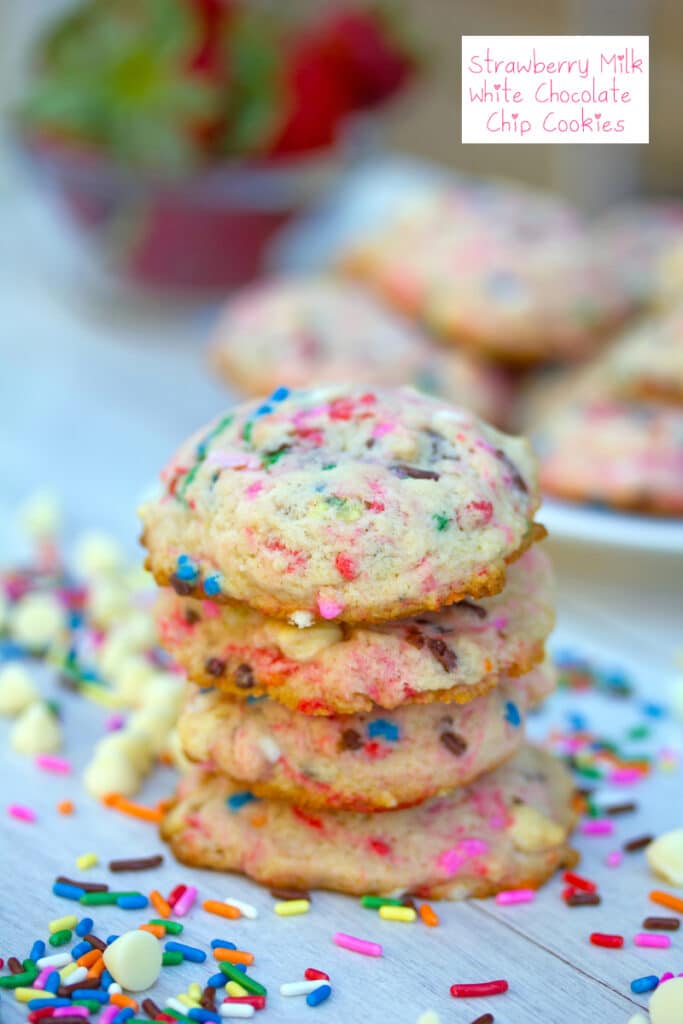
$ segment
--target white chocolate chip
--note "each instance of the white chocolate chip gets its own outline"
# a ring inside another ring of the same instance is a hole
[[[37,492],[28,499],[20,510],[19,517],[20,525],[29,537],[37,539],[45,539],[54,537],[59,531],[61,524],[61,511],[60,504],[55,495],[49,492]]]
[[[104,950],[103,957],[106,968],[115,980],[124,989],[134,992],[139,992],[150,988],[156,981],[161,970],[162,960],[162,951],[158,940],[148,932],[135,930],[124,933]]]
[[[19,643],[32,651],[41,651],[50,646],[61,637],[65,624],[64,610],[56,598],[48,594],[28,594],[15,607],[11,616],[11,632],[14,639]]]
[[[683,977],[676,977],[659,985],[650,998],[649,1005],[651,1024],[680,1024],[683,1020]]]
[[[53,753],[59,751],[62,746],[62,730],[57,716],[41,701],[36,701],[24,710],[17,719],[11,732],[10,741],[13,749],[19,753],[31,756],[43,753]]]
[[[276,763],[279,759],[281,755],[280,748],[273,738],[269,736],[263,736],[258,739],[258,745],[261,751],[267,760],[272,763]]]
[[[670,884],[676,886],[683,886],[683,827],[663,834],[650,843],[646,850],[646,857],[651,870]]]
[[[530,805],[522,805],[513,811],[513,821],[509,831],[515,847],[521,851],[530,853],[542,851],[561,844],[565,837],[564,829]]]
[[[136,705],[141,703],[143,693],[147,682],[154,676],[157,671],[152,664],[139,654],[131,654],[123,657],[116,667],[115,671],[110,674],[110,678],[118,694],[127,705]]]
[[[107,534],[99,531],[92,531],[83,535],[78,541],[74,554],[74,564],[77,572],[87,580],[95,579],[102,576],[110,576],[119,570],[123,563],[123,553],[120,545],[114,538]]]
[[[39,694],[28,671],[20,663],[8,663],[0,671],[0,715],[14,716],[23,711],[39,698]]]
[[[101,577],[94,580],[90,588],[87,601],[88,611],[95,624],[106,629],[113,624],[126,613],[129,603],[129,596],[126,589],[121,582],[105,577]]]
[[[314,659],[324,650],[341,641],[343,637],[342,629],[337,625],[331,624],[316,624],[305,630],[296,627],[283,624],[278,624],[273,627],[277,644],[285,657],[302,662]]]
[[[137,771],[133,763],[122,758],[117,758],[109,756],[96,756],[85,769],[83,780],[85,787],[90,794],[98,798],[103,797],[111,793],[119,793],[125,796],[134,796],[140,788],[143,778],[142,774]]]

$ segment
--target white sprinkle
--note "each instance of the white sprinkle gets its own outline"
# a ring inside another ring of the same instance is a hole
[[[306,995],[323,985],[329,983],[324,979],[317,979],[315,980],[298,981],[282,984],[280,987],[280,994],[283,996],[293,996]]]
[[[84,981],[88,975],[88,969],[83,966],[78,966],[74,971],[70,972],[64,980],[64,983],[70,985]]]
[[[254,1015],[255,1008],[249,1004],[227,1003],[222,1003],[218,1009],[220,1016],[227,1018],[239,1018],[243,1019],[250,1018]]]
[[[110,995],[114,994],[118,994],[122,993],[122,989],[120,985],[116,982],[112,982],[109,986],[107,990]]]
[[[259,916],[257,908],[250,904],[232,897],[226,897],[223,902],[236,908],[241,912],[242,916],[248,919],[255,919]]]
[[[72,957],[70,953],[65,952],[39,958],[36,962],[37,968],[42,969],[49,966],[59,968],[63,967],[72,962]]]
[[[269,736],[263,736],[258,739],[258,744],[263,754],[269,762],[274,763],[278,761],[281,755],[280,748],[273,738]]]
[[[301,629],[309,628],[314,623],[314,617],[312,613],[308,611],[300,610],[301,611],[296,611],[290,616],[289,621],[294,625]]]
[[[185,1016],[187,1013],[188,1007],[175,998],[171,997],[166,999],[165,1007],[175,1010],[179,1012]]]

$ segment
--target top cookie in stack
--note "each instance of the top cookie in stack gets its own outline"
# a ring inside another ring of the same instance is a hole
[[[466,412],[410,390],[372,390],[345,384],[293,393],[278,388],[266,403],[247,403],[215,421],[184,444],[163,472],[164,493],[141,510],[148,565],[158,582],[188,596],[209,597],[216,603],[242,602],[257,611],[305,627],[317,621],[380,622],[437,609],[463,599],[491,596],[503,589],[507,567],[545,531],[533,521],[539,501],[533,455],[526,441],[503,434]]]

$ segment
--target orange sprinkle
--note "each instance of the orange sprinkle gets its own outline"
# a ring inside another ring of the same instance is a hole
[[[100,954],[100,957],[91,967],[88,972],[88,977],[95,978],[99,978],[103,972],[105,968],[105,963],[103,958]]]
[[[659,890],[652,890],[649,895],[650,900],[658,904],[666,907],[679,913],[683,914],[683,899]]]
[[[171,808],[174,804],[176,802],[174,798],[165,798],[167,799],[162,799],[157,802],[156,807],[159,810],[164,813]],[[173,760],[171,758],[170,764],[173,764]]]
[[[79,966],[91,967],[102,956],[102,952],[97,949],[93,949],[79,957],[77,961]]]
[[[266,823],[266,816],[263,812],[253,814],[250,820],[250,824],[254,827],[258,828],[263,827]]]
[[[236,907],[214,900],[205,900],[202,905],[204,910],[215,915],[232,919],[237,919],[241,917],[241,913]]]
[[[171,907],[158,890],[152,890],[149,894],[149,900],[161,917],[168,918],[171,916]]]
[[[142,930],[154,935],[158,939],[164,938],[166,933],[164,927],[160,925],[146,924],[138,925],[138,930]]]
[[[220,962],[227,962],[234,964],[251,965],[254,961],[254,956],[252,953],[240,950],[233,950],[225,948],[217,948],[213,950],[213,955],[216,960]]]
[[[64,815],[68,815],[73,814],[75,809],[74,805],[72,801],[68,799],[65,799],[57,803],[57,810],[60,814]]]
[[[109,1002],[123,1008],[129,1008],[137,1012],[139,1007],[137,1002],[132,998],[121,993],[117,993],[110,995]]]
[[[122,795],[117,793],[105,795],[102,802],[107,806],[130,816],[153,823],[159,823],[162,817],[162,813],[158,808],[154,808],[143,805],[130,800]]]
[[[430,905],[426,903],[424,903],[419,906],[419,913],[423,922],[430,927],[438,926],[440,922],[438,915]]]

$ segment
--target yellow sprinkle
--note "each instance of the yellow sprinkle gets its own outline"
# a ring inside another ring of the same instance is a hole
[[[233,981],[229,981],[226,985],[226,990],[229,995],[234,997],[247,996],[248,994],[247,990],[237,982]]]
[[[79,685],[79,695],[85,696],[109,710],[114,710],[125,705],[121,697],[106,690],[99,684],[83,683]]]
[[[74,929],[78,922],[78,918],[73,915],[65,915],[67,916],[52,920],[48,925],[50,933],[53,934],[62,930],[69,930]]]
[[[14,990],[16,1000],[22,1003],[27,1003],[33,999],[54,998],[54,994],[45,990],[25,987],[18,987]]]
[[[292,916],[306,913],[310,908],[310,901],[307,899],[295,899],[276,903],[274,907],[274,912],[280,916]]]
[[[181,1003],[189,1008],[201,1008],[199,1002],[191,998],[185,993],[181,993],[176,996],[177,1000]]]
[[[385,905],[379,908],[379,916],[386,920],[405,922],[414,922],[416,919],[416,913],[414,909],[410,907],[398,907]]]
[[[83,870],[97,865],[99,861],[97,854],[91,852],[89,853],[84,853],[76,858],[76,865],[79,870]]]
[[[70,976],[74,971],[78,969],[78,965],[76,961],[72,961],[74,962],[68,964],[63,968],[59,971],[60,979],[62,982]]]
[[[202,989],[200,985],[196,982],[192,982],[188,987],[187,992],[189,998],[199,1003],[200,1003],[202,996]]]

